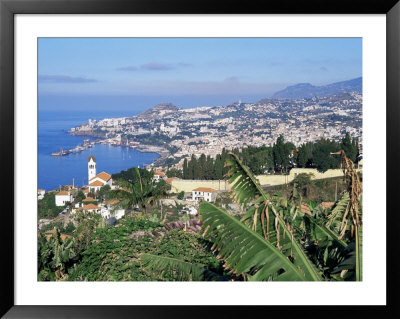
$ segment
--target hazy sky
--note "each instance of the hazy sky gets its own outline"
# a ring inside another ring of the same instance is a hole
[[[286,86],[303,82],[319,85],[346,80],[362,76],[362,40],[358,38],[96,38],[39,38],[39,73],[39,109],[58,109],[87,107],[92,108],[132,108],[145,109],[161,102],[170,102],[183,107],[226,104],[239,100],[251,102],[270,95]]]

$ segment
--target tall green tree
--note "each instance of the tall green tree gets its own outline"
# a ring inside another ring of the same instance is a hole
[[[206,160],[206,158],[205,154],[201,154],[201,155],[198,162],[199,175],[198,178],[202,180],[205,179]]]
[[[309,143],[305,143],[300,146],[299,149],[296,162],[298,166],[303,168],[308,167],[311,165],[313,155],[312,153],[313,147],[311,142],[307,142]]]
[[[224,163],[220,154],[219,153],[216,157],[214,167],[214,175],[216,180],[221,180],[223,179],[223,175]]]
[[[281,168],[286,171],[289,164],[290,147],[285,144],[283,135],[280,135],[277,139],[276,143],[273,146],[273,150],[274,162],[276,166]]]
[[[189,179],[189,175],[188,162],[186,158],[185,157],[183,164],[183,178],[185,179]]]
[[[343,151],[344,149],[344,151],[347,156],[353,163],[356,162],[357,157],[358,153],[358,147],[357,143],[355,139],[351,140],[350,134],[347,131],[345,135],[342,139],[340,146]]]
[[[313,161],[318,170],[323,171],[323,172],[329,169],[334,169],[339,168],[340,164],[340,158],[331,155],[330,153],[336,152],[340,150],[340,145],[336,142],[331,140],[323,138],[314,144],[313,155]]]

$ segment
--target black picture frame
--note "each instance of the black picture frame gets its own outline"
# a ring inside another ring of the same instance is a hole
[[[400,3],[396,0],[295,0],[258,2],[251,0],[244,2],[191,1],[173,0],[168,1],[158,0],[46,0],[0,0],[0,47],[0,94],[1,166],[2,170],[1,199],[2,203],[0,241],[1,245],[0,282],[0,314],[6,318],[131,318],[186,317],[198,318],[211,317],[243,317],[262,313],[266,316],[285,316],[308,317],[318,315],[346,318],[367,315],[386,318],[399,317],[399,308],[397,304],[396,292],[399,282],[399,277],[395,272],[396,246],[398,239],[395,233],[399,220],[395,199],[396,183],[399,179],[397,164],[399,149],[398,145],[400,110],[400,18]],[[387,282],[387,306],[381,306],[236,306],[74,306],[29,306],[15,305],[14,270],[14,176],[15,172],[14,141],[14,14],[38,14],[119,14],[123,13],[146,14],[228,14],[232,13],[253,14],[385,14],[387,23],[387,103],[386,172],[387,190],[386,203],[387,229],[386,233],[387,253],[387,277],[381,279]]]

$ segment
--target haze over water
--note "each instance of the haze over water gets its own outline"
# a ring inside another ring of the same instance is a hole
[[[152,163],[160,155],[153,153],[142,153],[130,148],[117,146],[113,146],[102,144],[98,144],[82,152],[63,156],[51,156],[51,152],[57,152],[61,149],[69,149],[74,147],[89,137],[70,135],[67,130],[82,123],[87,122],[89,118],[98,120],[103,118],[133,116],[132,112],[122,111],[95,112],[77,111],[40,111],[38,114],[38,188],[43,189],[47,191],[55,189],[62,185],[72,185],[74,179],[75,186],[81,186],[87,183],[87,162],[88,156],[93,155],[97,157],[97,172],[105,171],[111,174],[119,172],[135,166]]]

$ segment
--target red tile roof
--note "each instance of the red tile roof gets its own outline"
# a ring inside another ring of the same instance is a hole
[[[164,172],[155,170],[154,173],[154,175],[160,175],[158,176],[164,177],[165,175],[165,173]]]
[[[66,191],[62,191],[58,193],[57,192],[56,196],[60,195],[60,196],[64,195],[68,195],[70,194]]]
[[[105,184],[97,180],[89,184],[89,186],[102,186]]]
[[[98,174],[94,177],[90,179],[90,181],[96,178],[97,177],[107,182],[107,181],[111,179],[112,176],[109,174],[103,171],[104,172],[102,172]]]
[[[91,204],[86,205],[81,208],[84,210],[90,210],[99,209],[99,207],[91,203]]]
[[[164,181],[170,184],[172,184],[172,181],[180,178],[174,177],[170,177],[172,178],[168,178]]]
[[[201,187],[200,187],[192,190],[194,191],[207,192],[212,193],[218,191],[216,190],[211,188]]]

